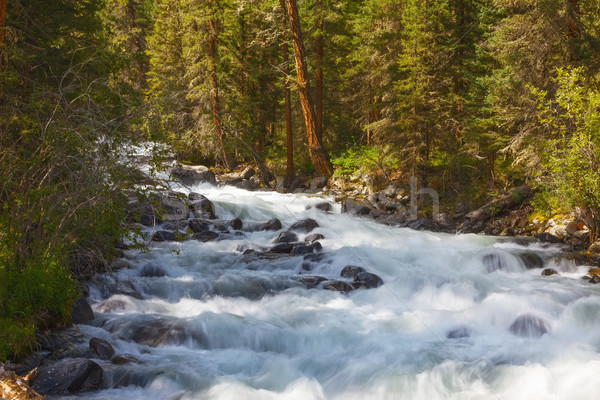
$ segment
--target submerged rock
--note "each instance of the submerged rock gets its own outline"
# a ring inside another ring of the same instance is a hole
[[[549,268],[547,268],[543,270],[541,274],[543,276],[550,276],[558,274],[558,273],[555,269]]]
[[[550,328],[548,324],[542,319],[533,315],[529,314],[525,314],[520,316],[510,325],[509,330],[513,335],[524,337],[540,337],[545,334],[550,332]]]
[[[295,233],[288,231],[284,231],[286,232],[281,232],[277,238],[275,239],[273,243],[289,243],[296,242],[298,241],[298,237]]]
[[[193,234],[191,238],[198,241],[205,242],[209,242],[214,241],[219,238],[219,234],[215,232],[209,231],[202,231],[204,232],[200,232]]]
[[[483,264],[486,268],[487,272],[491,273],[497,270],[503,270],[507,269],[503,259],[499,255],[495,253],[491,253],[485,255],[482,259]]]
[[[471,330],[467,327],[462,326],[464,327],[458,327],[449,331],[448,332],[446,336],[449,339],[454,339],[467,338],[471,336]]]
[[[111,362],[116,365],[131,364],[139,364],[142,362],[133,356],[127,353],[123,354],[117,355],[112,358]]]
[[[327,281],[327,279],[321,276],[303,276],[298,279],[299,282],[305,285],[309,289],[317,287],[321,282]]]
[[[229,225],[235,230],[241,230],[243,227],[243,221],[239,218],[235,218],[229,222]]]
[[[103,381],[103,370],[96,362],[82,358],[74,358],[61,360],[52,365],[40,368],[38,375],[33,381],[32,386],[37,392],[43,395],[63,395],[94,391],[101,389]]]
[[[143,266],[140,272],[140,276],[143,277],[163,277],[167,275],[166,271],[161,266],[154,264],[150,263]]]
[[[524,266],[528,269],[543,268],[544,264],[544,262],[542,258],[537,254],[533,253],[522,253],[524,254],[520,254],[520,258],[521,258],[524,264]]]
[[[210,200],[204,196],[200,194],[194,193],[193,199],[191,204],[190,203],[190,208],[193,212],[196,218],[216,219],[214,204]],[[190,197],[192,194],[190,192]]]
[[[109,360],[115,355],[115,351],[113,347],[109,342],[105,340],[100,338],[95,337],[89,340],[89,347],[93,354],[95,354],[99,359],[104,360]]]
[[[325,239],[325,236],[321,234],[317,233],[314,233],[309,235],[303,240],[307,243],[310,244],[319,240]]]

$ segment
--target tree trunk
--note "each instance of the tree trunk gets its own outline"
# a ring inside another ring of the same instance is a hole
[[[315,113],[311,96],[302,37],[296,0],[286,0],[294,46],[300,98],[306,126],[310,157],[312,162],[318,173],[328,179],[333,175],[333,168],[328,154],[323,145],[322,141],[317,132],[317,127],[315,119]]]
[[[317,58],[316,63],[316,115],[317,135],[322,142],[323,132],[323,68],[322,64],[323,60],[323,42],[324,28],[323,17],[322,0],[317,0],[317,11],[318,15],[317,20],[317,27],[318,33],[316,37],[317,45],[317,50],[316,54]]]
[[[209,53],[211,73],[211,94],[213,115],[215,124],[215,128],[219,142],[219,144],[222,154],[223,161],[226,167],[230,169],[234,169],[234,163],[226,148],[226,137],[223,129],[221,116],[220,113],[219,90],[216,65],[217,53],[217,31],[215,18],[211,17],[209,21]],[[213,0],[208,0],[208,4],[212,6]]]
[[[4,67],[3,62],[4,58],[2,54],[3,52],[5,38],[6,12],[7,0],[0,0],[0,73],[4,71]],[[0,105],[3,100],[2,82],[0,79]]]
[[[285,109],[286,127],[287,149],[287,155],[286,174],[285,185],[289,187],[292,184],[295,177],[293,154],[294,150],[292,122],[291,95],[291,92],[288,81],[290,73],[287,39],[285,34],[282,47],[282,53],[284,66],[285,82],[284,97],[285,95]],[[282,23],[285,33],[286,29],[286,17],[284,0],[280,0],[282,11]]]
[[[136,59],[136,65],[138,77],[138,83],[140,88],[145,89],[147,88],[146,72],[145,67],[143,63],[141,58],[140,58],[144,51],[142,45],[142,41],[136,32],[137,26],[135,8],[135,4],[130,0],[127,4],[127,13],[129,18],[130,26],[130,30],[131,40],[132,44],[137,56]]]
[[[579,0],[565,0],[566,11],[567,19],[567,27],[568,49],[568,62],[574,62],[578,61],[578,54],[575,42],[579,39],[581,35],[581,31],[579,18],[580,12]]]

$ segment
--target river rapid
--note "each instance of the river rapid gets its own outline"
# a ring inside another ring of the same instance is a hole
[[[430,399],[597,399],[600,388],[600,288],[581,280],[588,268],[568,261],[562,249],[531,240],[422,232],[386,226],[341,213],[337,204],[329,214],[311,207],[325,198],[264,192],[250,192],[231,187],[217,187],[203,184],[177,190],[202,193],[214,203],[219,220],[241,219],[245,225],[239,233],[231,231],[225,240],[204,243],[197,241],[151,243],[149,252],[127,250],[125,259],[132,267],[99,277],[90,286],[90,299],[96,318],[90,325],[80,325],[85,338],[100,337],[112,343],[118,353],[129,353],[141,363],[118,365],[98,360],[105,372],[105,390],[57,399],[137,399],[142,400],[243,399]],[[322,256],[308,266],[302,256],[284,256],[266,259],[244,254],[239,250],[271,248],[274,237],[302,218],[314,218],[321,225],[312,232],[324,234]],[[341,269],[354,264],[381,277],[385,284],[375,289],[359,289],[346,294],[303,285],[298,278],[306,274],[339,280]],[[541,268],[527,269],[528,256],[559,272],[559,276],[541,276]],[[254,231],[257,225],[277,216],[284,226],[280,231]],[[144,269],[160,270],[155,274],[143,273]]]

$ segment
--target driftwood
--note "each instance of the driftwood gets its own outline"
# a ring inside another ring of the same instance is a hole
[[[46,398],[40,395],[29,386],[29,381],[35,378],[37,372],[36,368],[23,377],[18,376],[12,371],[6,371],[4,368],[4,364],[0,363],[0,398],[15,400],[45,400]]]

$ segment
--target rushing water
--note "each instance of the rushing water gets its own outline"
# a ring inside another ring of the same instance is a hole
[[[324,200],[316,197],[245,191],[230,187],[194,186],[215,203],[219,219],[241,218],[247,228],[276,216],[282,220],[284,230],[300,218],[313,217],[320,223],[324,258],[309,272],[302,270],[303,257],[284,257],[268,261],[242,255],[238,248],[268,248],[279,232],[243,232],[243,236],[230,235],[230,239],[214,242],[153,243],[149,252],[128,251],[126,258],[131,267],[100,278],[89,291],[96,318],[91,325],[79,326],[87,339],[96,336],[111,341],[118,353],[129,353],[142,363],[117,366],[99,360],[105,371],[106,390],[67,398],[122,399],[345,399],[593,399],[600,393],[600,288],[579,279],[588,269],[568,262],[559,247],[548,247],[532,241],[519,241],[472,235],[447,235],[386,226],[335,212],[327,214],[308,207]],[[345,265],[359,265],[383,278],[384,285],[375,289],[360,289],[347,294],[319,289],[307,289],[296,280],[302,273],[336,279]],[[542,335],[513,334],[509,328],[518,317],[527,314],[543,320],[548,332]],[[556,268],[561,274],[543,278],[540,269],[525,269],[522,254],[540,255],[546,267]],[[142,269],[157,266],[166,276],[142,277]]]

